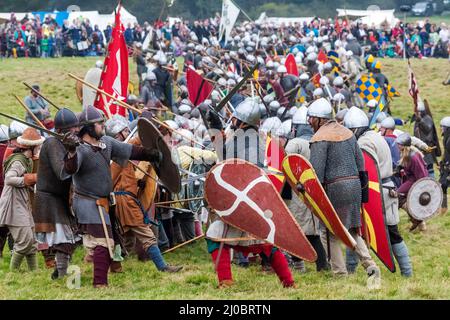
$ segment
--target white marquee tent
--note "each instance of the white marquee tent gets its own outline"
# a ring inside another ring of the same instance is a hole
[[[340,9],[336,9],[339,17],[346,17],[344,16],[353,17],[359,17],[359,19],[363,24],[367,24],[369,27],[373,26],[378,27],[386,21],[390,26],[394,26],[399,20],[394,15],[395,9],[389,10],[354,10]]]

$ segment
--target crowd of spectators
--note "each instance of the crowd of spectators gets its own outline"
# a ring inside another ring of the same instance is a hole
[[[445,23],[436,24],[430,23],[429,19],[404,25],[401,21],[394,26],[383,24],[377,28],[355,21],[316,18],[311,23],[282,25],[276,28],[270,25],[252,25],[249,31],[261,30],[265,34],[270,33],[277,34],[279,38],[287,40],[289,35],[297,35],[299,43],[301,37],[312,35],[316,38],[324,37],[331,43],[344,38],[351,34],[367,52],[377,57],[403,57],[404,47],[406,56],[419,58],[430,57],[448,58],[450,49],[450,29]],[[0,57],[44,57],[77,56],[95,56],[104,54],[106,45],[111,37],[112,29],[110,25],[104,30],[100,30],[97,25],[93,25],[88,19],[65,21],[61,27],[54,20],[48,16],[41,22],[38,16],[32,19],[25,18],[19,22],[12,14],[11,20],[0,26]],[[217,39],[220,21],[220,16],[209,19],[177,22],[172,25],[167,21],[150,24],[146,22],[142,25],[126,25],[124,34],[127,44],[130,48],[137,43],[143,43],[149,32],[154,29],[152,44],[162,43],[177,56],[182,54],[188,40],[194,38],[203,43],[206,38],[210,44],[213,38]],[[237,27],[235,33],[241,31]]]

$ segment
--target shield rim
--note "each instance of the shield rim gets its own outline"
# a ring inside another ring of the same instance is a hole
[[[167,161],[167,159],[163,159],[162,164],[160,168],[160,173],[164,173],[166,171],[171,171],[176,172],[176,179],[166,179],[164,174],[158,175],[158,177],[161,182],[167,189],[173,193],[178,193],[181,189],[181,179],[178,167],[172,160],[172,151],[164,140],[163,136],[153,123],[149,119],[143,118],[139,118],[137,126],[139,135],[141,141],[143,146],[145,146],[145,142],[141,133],[142,127],[141,123],[144,123],[153,129],[162,143],[158,143],[158,147],[166,150],[160,151],[164,154],[171,154],[170,161]]]
[[[412,194],[410,191],[418,185],[424,181],[430,181],[434,183],[439,186],[439,184],[437,181],[430,177],[425,177],[416,181],[411,187],[408,192],[406,205],[407,207],[408,213],[415,219],[423,221],[428,220],[435,216],[440,210],[441,204],[442,206],[443,197],[443,193],[441,188],[437,188],[439,191],[440,196],[441,194],[441,200],[435,212],[431,215],[425,218],[415,216],[415,215],[410,212],[414,212],[414,210],[411,210],[410,204],[412,203],[411,199],[413,199]]]
[[[213,170],[220,165],[225,165],[237,162],[255,167],[259,170],[261,174],[265,176],[269,179],[263,170],[255,165],[242,159],[232,158],[216,163],[209,171],[206,177],[205,184],[205,199],[211,209],[215,212],[215,209],[209,205],[210,202],[207,195],[206,188],[207,183],[208,179],[212,174]],[[272,183],[271,185],[274,189],[274,193],[280,200],[282,204],[292,217],[294,224],[298,227],[300,231],[303,235],[305,240],[305,245],[311,249],[315,256],[315,260],[305,257],[298,257],[309,262],[315,262],[318,257],[317,253],[310,243],[307,239],[306,236],[298,223],[281,197],[281,196],[276,190]],[[217,215],[223,222],[249,234],[252,238],[263,241],[267,243],[270,243],[258,236],[257,236],[251,232],[247,231],[240,227],[225,220],[219,215]],[[276,244],[272,244],[282,249],[288,253],[297,257],[298,255],[286,249],[281,247]]]
[[[367,150],[361,149],[362,152],[372,159],[376,167],[377,174],[378,178],[378,182],[380,190],[380,194],[382,206],[382,216],[385,228],[387,240],[389,246],[390,256],[392,263],[392,269],[382,260],[380,256],[370,245],[369,246],[372,251],[388,270],[392,273],[396,273],[396,268],[395,261],[393,253],[391,241],[389,233],[388,226],[386,222],[386,209],[383,194],[383,188],[380,170],[379,166],[374,156]],[[361,214],[361,220],[363,217]],[[370,197],[369,200],[370,203]]]

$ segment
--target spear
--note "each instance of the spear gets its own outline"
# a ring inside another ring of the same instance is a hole
[[[160,206],[168,204],[180,203],[181,202],[186,202],[200,200],[206,199],[203,197],[195,197],[197,198],[192,198],[176,200],[171,201],[159,202],[155,203],[156,206]]]
[[[68,75],[72,78],[79,81],[100,93],[112,99],[118,104],[122,106],[139,114],[142,114],[142,110],[136,108],[120,100],[104,91],[89,83],[70,73]],[[178,134],[189,141],[206,148],[204,145],[192,139],[181,132],[178,131],[172,128],[154,117],[150,119],[157,123],[161,126],[165,128],[174,133]]]
[[[178,245],[163,252],[162,254],[165,254],[173,251],[179,248],[195,241],[201,239],[205,237],[205,235],[201,235],[194,238],[184,242]]]

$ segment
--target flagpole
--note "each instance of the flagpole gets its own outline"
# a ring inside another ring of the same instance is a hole
[[[248,18],[251,22],[254,22],[254,20],[250,18],[244,10],[232,0],[228,0],[232,3]]]

